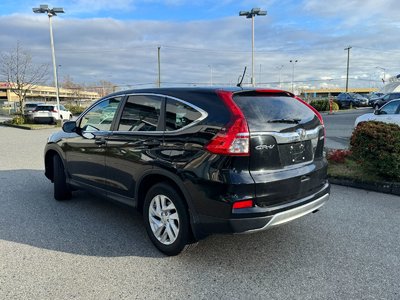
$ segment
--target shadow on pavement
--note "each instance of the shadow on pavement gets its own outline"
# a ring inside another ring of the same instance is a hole
[[[142,221],[142,216],[132,208],[123,207],[96,197],[88,193],[81,191],[74,192],[73,199],[66,201],[56,201],[53,197],[53,184],[47,180],[41,170],[9,170],[0,172],[0,239],[29,245],[41,248],[69,253],[92,256],[116,257],[123,256],[164,257],[156,250],[148,239]]]

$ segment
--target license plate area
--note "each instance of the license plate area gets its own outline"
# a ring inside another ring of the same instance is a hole
[[[310,161],[312,161],[313,157],[313,153],[312,148],[311,141],[307,140],[309,141],[305,141],[299,142],[279,145],[279,150],[282,162],[284,166],[288,166],[296,164],[304,163]]]

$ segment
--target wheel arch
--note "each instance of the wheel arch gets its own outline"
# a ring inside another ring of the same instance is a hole
[[[181,179],[176,175],[172,173],[162,170],[153,170],[141,176],[142,177],[138,182],[135,195],[135,199],[137,199],[137,209],[141,214],[143,210],[143,204],[147,193],[151,187],[158,183],[166,182],[172,186],[179,194],[184,201],[184,204],[188,210],[189,214],[190,224],[190,228],[195,240],[201,239],[203,237],[201,233],[197,230],[198,219],[197,214],[193,205],[192,201],[191,196],[185,187]]]
[[[65,167],[64,156],[59,153],[60,152],[56,150],[53,148],[49,148],[45,153],[44,161],[45,165],[45,175],[48,179],[52,181],[54,180],[53,156],[58,155],[61,159],[61,160]]]

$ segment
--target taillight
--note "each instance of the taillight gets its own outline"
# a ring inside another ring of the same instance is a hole
[[[211,153],[218,154],[236,156],[249,156],[249,132],[246,120],[242,112],[232,99],[232,92],[218,91],[217,93],[224,102],[232,114],[230,122],[221,130],[216,135],[204,148]]]
[[[303,100],[299,97],[295,96],[295,99],[306,105],[308,107],[313,111],[319,120],[322,126],[323,124],[324,128],[324,138],[326,135],[326,130],[325,128],[323,119],[321,114],[312,106]]]
[[[254,206],[253,201],[254,200],[243,200],[245,201],[240,201],[234,202],[232,207],[233,209],[237,209],[250,208]]]

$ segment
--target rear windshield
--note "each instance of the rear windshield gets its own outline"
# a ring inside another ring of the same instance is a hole
[[[234,96],[234,100],[240,108],[246,118],[250,131],[282,131],[286,129],[301,125],[301,127],[310,128],[314,127],[319,124],[318,119],[313,111],[301,102],[291,97],[279,96],[242,96],[238,95]]]
[[[53,106],[46,106],[41,105],[37,106],[35,110],[38,111],[51,111],[53,110]]]
[[[33,108],[37,106],[38,106],[38,104],[32,103],[28,103],[24,106],[27,108]]]

